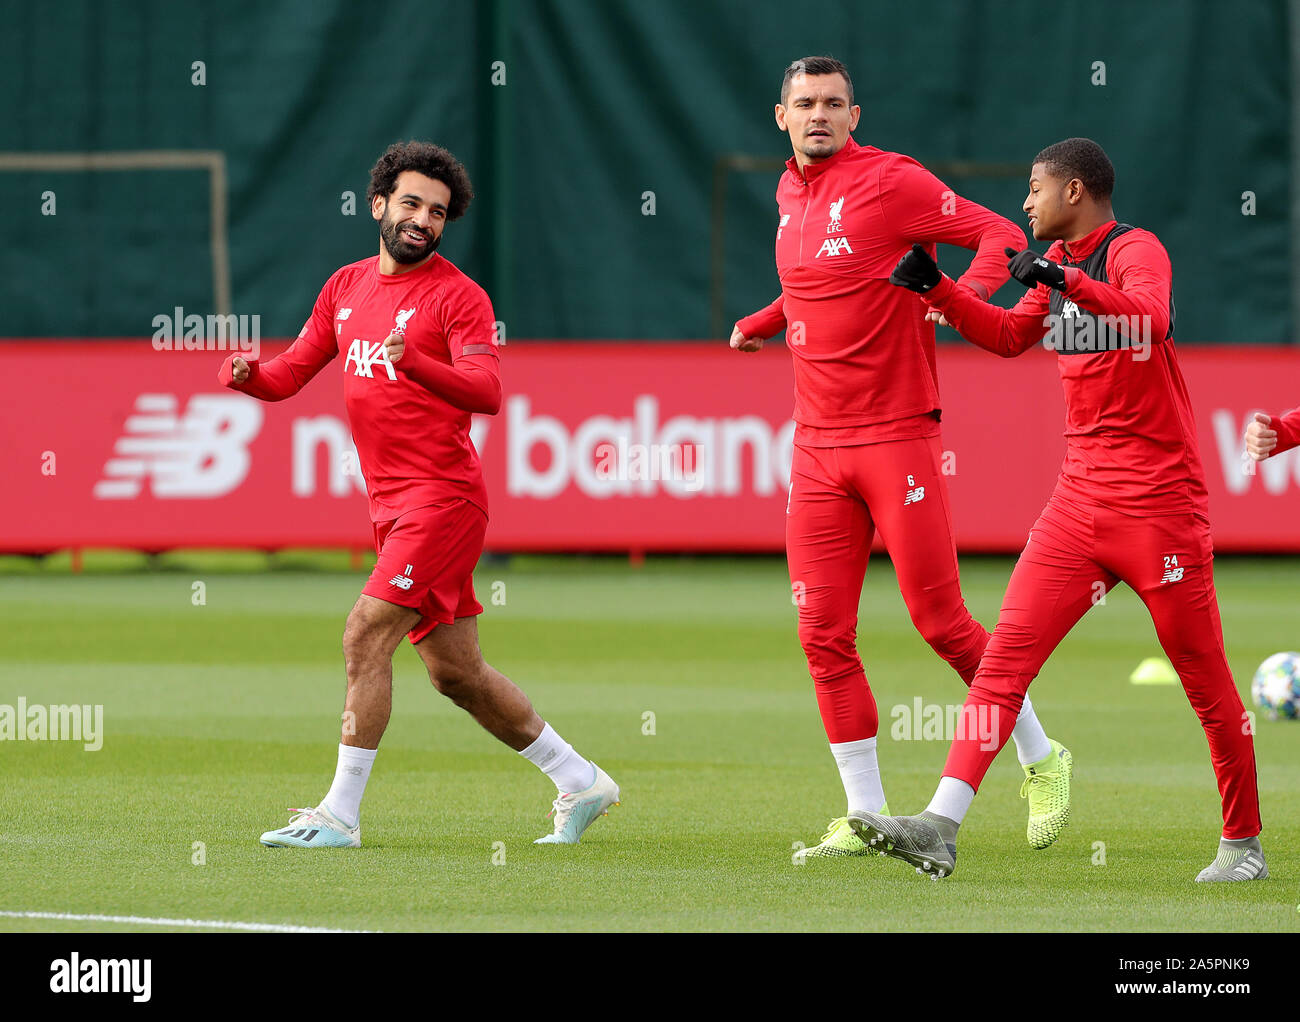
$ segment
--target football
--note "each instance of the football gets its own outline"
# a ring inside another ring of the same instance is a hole
[[[1280,652],[1270,656],[1258,667],[1252,683],[1252,696],[1254,704],[1266,713],[1270,719],[1296,719],[1300,712],[1300,652]]]

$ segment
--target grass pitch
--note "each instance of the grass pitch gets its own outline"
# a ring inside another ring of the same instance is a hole
[[[1039,853],[1027,847],[1020,772],[1010,745],[996,761],[961,833],[957,873],[933,884],[894,860],[863,858],[794,866],[795,842],[814,843],[844,802],[795,633],[795,615],[782,560],[653,559],[639,569],[619,560],[529,558],[479,565],[484,655],[528,692],[544,717],[622,785],[623,805],[592,826],[581,846],[533,846],[554,793],[549,781],[435,692],[409,644],[397,654],[393,713],[363,805],[363,849],[313,853],[262,848],[257,835],[288,822],[284,807],[316,804],[332,780],[343,689],[341,625],[365,578],[339,558],[279,556],[270,572],[259,555],[172,555],[142,574],[126,555],[89,560],[85,575],[8,558],[0,564],[0,704],[103,704],[103,749],[90,753],[74,741],[0,742],[0,855],[6,878],[0,910],[387,930],[1295,930],[1300,919],[1300,828],[1296,808],[1300,723],[1259,721],[1255,737],[1270,880],[1250,884],[1196,885],[1191,879],[1215,855],[1220,809],[1204,736],[1179,686],[1133,686],[1126,679],[1140,659],[1160,653],[1147,612],[1128,589],[1115,590],[1066,640],[1030,690],[1045,727],[1075,754],[1074,817],[1057,845]],[[871,563],[860,610],[859,645],[882,713],[880,756],[888,799],[895,812],[918,812],[930,799],[948,742],[891,738],[896,707],[961,703],[965,688],[913,631],[887,559]],[[1219,560],[1216,573],[1229,657],[1247,706],[1252,670],[1270,652],[1300,648],[1300,561]],[[965,558],[962,579],[972,613],[992,627],[1012,561]],[[158,930],[158,926],[0,916],[0,930]]]

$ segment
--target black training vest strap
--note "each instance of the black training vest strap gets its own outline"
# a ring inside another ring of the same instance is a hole
[[[1097,315],[1079,307],[1054,287],[1049,298],[1049,310],[1053,318],[1054,328],[1063,342],[1052,346],[1060,355],[1085,354],[1130,348],[1128,340],[1110,326],[1103,323]],[[1109,283],[1106,267],[1108,251],[1113,239],[1136,228],[1126,223],[1117,223],[1093,252],[1081,262],[1061,261],[1061,266],[1078,268],[1091,278],[1100,282]],[[1169,309],[1170,317],[1166,338],[1173,337],[1175,309],[1171,292]],[[1077,337],[1081,343],[1073,344],[1072,339]]]

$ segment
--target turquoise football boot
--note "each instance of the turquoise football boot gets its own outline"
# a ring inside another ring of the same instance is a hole
[[[554,817],[554,829],[552,833],[536,840],[534,844],[577,844],[588,826],[597,818],[608,814],[610,805],[619,805],[620,789],[604,771],[593,763],[596,773],[593,785],[578,793],[561,793],[554,801],[548,817]]]
[[[359,820],[357,826],[349,828],[323,806],[288,810],[295,814],[287,826],[279,830],[262,833],[260,840],[263,845],[270,847],[335,848],[360,847]]]

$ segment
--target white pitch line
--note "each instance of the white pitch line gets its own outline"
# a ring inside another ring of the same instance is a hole
[[[20,911],[0,911],[0,917],[118,923],[140,925],[165,926],[262,932],[295,933],[360,933],[377,931],[352,930],[268,923],[255,923],[235,921],[179,919],[150,917]]]

